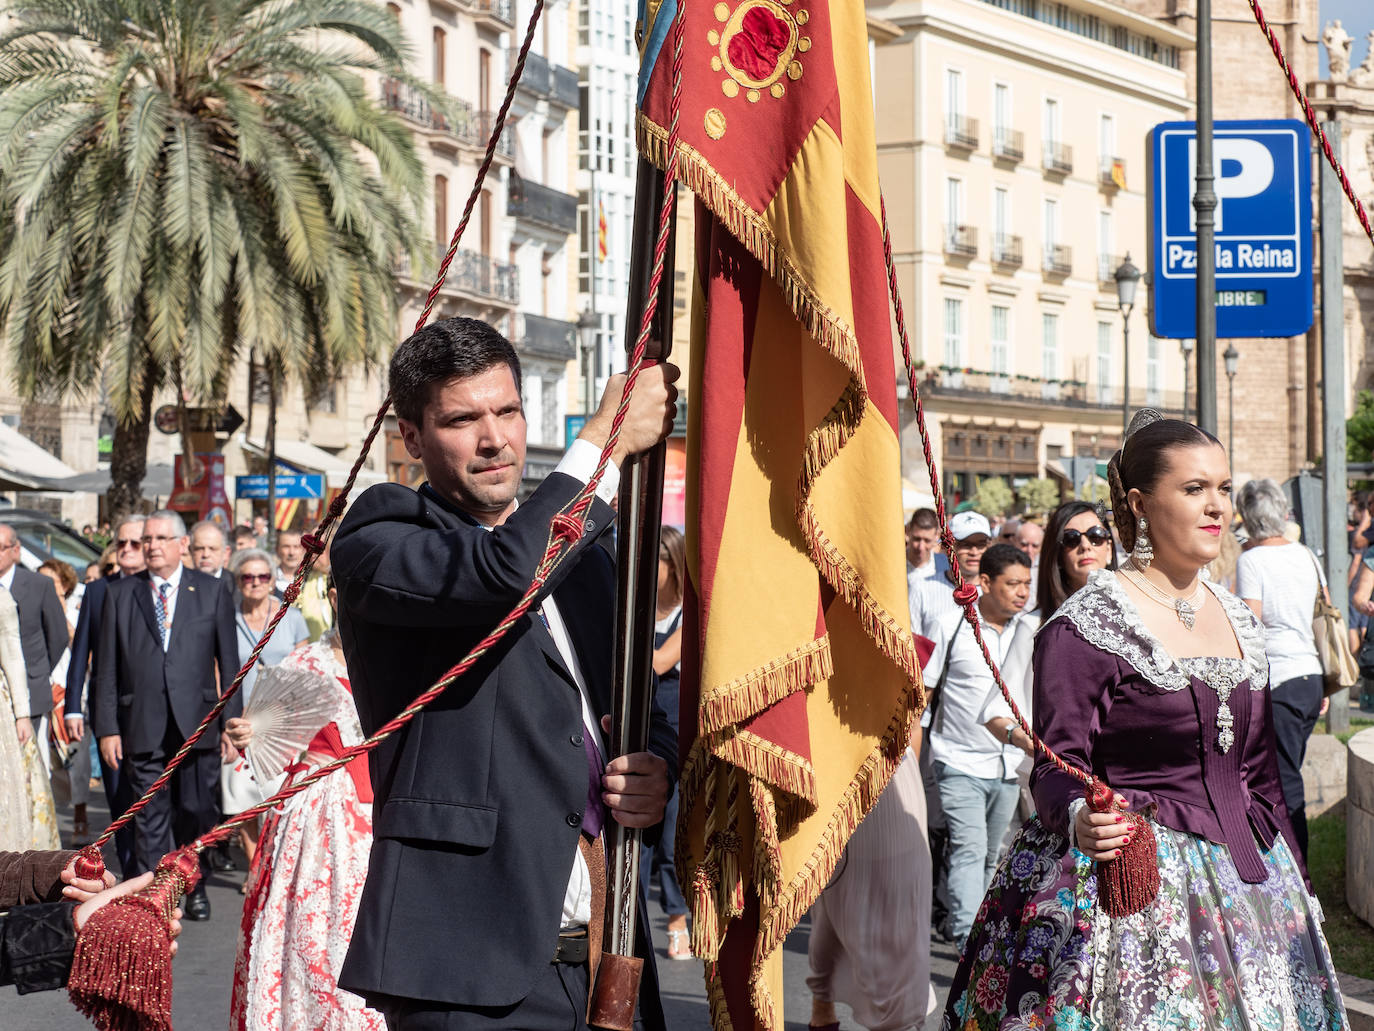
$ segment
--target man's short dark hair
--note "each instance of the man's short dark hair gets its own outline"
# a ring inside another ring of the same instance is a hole
[[[251,527],[245,526],[237,526],[232,537],[236,543],[243,540],[251,540],[256,541],[256,536]]]
[[[389,366],[389,387],[395,412],[399,418],[420,426],[435,386],[477,375],[503,363],[509,367],[517,390],[521,391],[521,373],[518,355],[507,339],[487,323],[467,317],[453,317],[432,322],[401,343],[394,352]]]
[[[1014,545],[1003,543],[991,545],[983,554],[979,568],[980,575],[985,575],[991,580],[995,580],[1013,565],[1020,565],[1028,569],[1033,565],[1028,554]]]
[[[938,528],[938,517],[933,509],[924,508],[914,511],[908,523],[908,529],[914,529],[929,530]]]

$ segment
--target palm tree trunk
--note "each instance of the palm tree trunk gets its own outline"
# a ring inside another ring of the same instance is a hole
[[[151,421],[151,409],[158,369],[156,362],[150,355],[144,361],[140,398],[136,418],[116,423],[111,452],[111,486],[106,498],[112,523],[138,510],[141,500],[141,484],[146,472],[147,452]]]
[[[278,391],[276,373],[270,358],[264,365],[268,370],[269,396],[268,418],[266,432],[266,444],[268,471],[268,548],[274,552],[277,537],[276,518],[276,447],[277,399]]]

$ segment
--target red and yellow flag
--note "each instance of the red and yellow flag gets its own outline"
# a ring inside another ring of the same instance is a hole
[[[608,225],[603,206],[598,202],[597,243],[597,251],[598,261],[604,263],[608,255]]]
[[[907,606],[900,484],[899,435],[864,6],[811,0],[691,0],[683,6],[679,174],[698,197],[692,318],[687,501],[689,560],[682,686],[683,775],[677,858],[694,914],[694,947],[705,960],[715,1028],[782,1029],[781,942],[825,887],[849,837],[876,801],[902,757],[922,695]],[[672,111],[675,0],[645,3],[639,132],[641,153],[665,168]]]

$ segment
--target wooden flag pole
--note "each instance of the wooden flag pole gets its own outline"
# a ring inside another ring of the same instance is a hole
[[[647,451],[628,458],[623,469],[618,499],[616,651],[610,748],[614,757],[647,750],[653,694],[652,663],[666,443],[662,441]],[[640,879],[641,830],[610,821],[606,825],[608,864],[606,915],[602,954],[591,991],[588,1024],[614,1031],[632,1031],[643,961],[634,955]],[[638,162],[629,294],[625,324],[627,350],[632,350],[641,326],[653,271],[655,246],[664,196],[664,174],[641,157]],[[655,313],[645,354],[648,361],[665,361],[671,349],[673,311],[675,218],[673,211]]]

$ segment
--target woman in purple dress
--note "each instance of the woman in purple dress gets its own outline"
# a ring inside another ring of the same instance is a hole
[[[1191,424],[1140,412],[1110,466],[1115,522],[1131,558],[1117,571],[1097,570],[1039,631],[1034,655],[1035,730],[1069,764],[1103,779],[1131,809],[1146,812],[1156,839],[1161,888],[1153,903],[1134,915],[1112,919],[1097,903],[1096,863],[1116,858],[1127,841],[1124,822],[1086,808],[1083,784],[1041,758],[1031,779],[1037,814],[1023,826],[998,869],[961,958],[943,1018],[946,1031],[1008,1031],[1037,1028],[1223,1029],[1262,1028],[1340,1031],[1348,1026],[1315,899],[1298,855],[1278,778],[1263,629],[1243,602],[1198,575],[1216,555],[1232,514],[1230,473],[1218,441]]]

